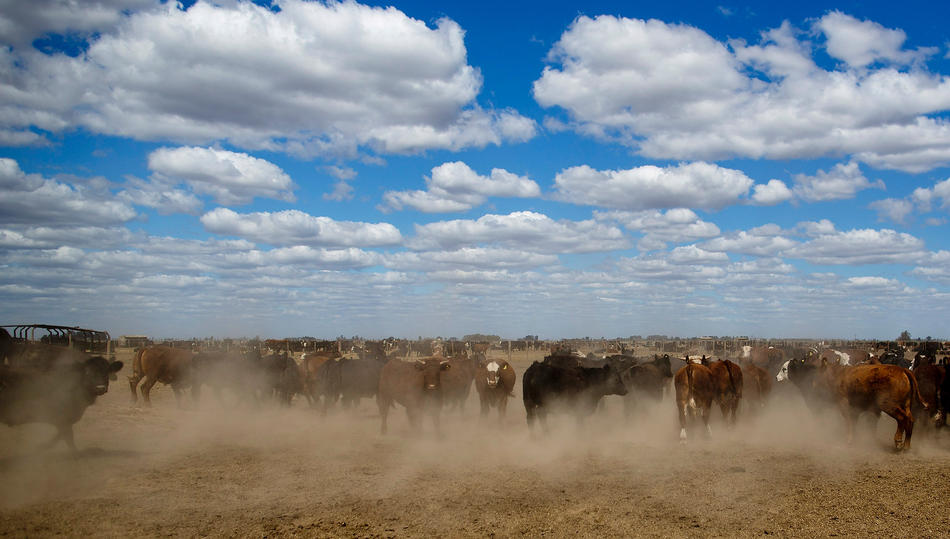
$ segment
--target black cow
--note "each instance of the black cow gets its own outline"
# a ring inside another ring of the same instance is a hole
[[[293,358],[284,353],[265,356],[261,359],[260,364],[263,371],[263,379],[262,388],[265,396],[271,396],[278,402],[288,407],[294,395],[303,392],[303,383],[298,366]]]
[[[104,357],[95,356],[80,362],[56,365],[46,371],[0,367],[0,421],[11,426],[29,423],[46,423],[55,426],[58,432],[49,443],[50,445],[62,439],[72,451],[76,451],[72,426],[81,419],[87,407],[95,402],[96,398],[107,392],[110,378],[123,367],[120,361],[110,363]]]
[[[337,400],[341,400],[344,410],[357,406],[361,398],[371,398],[377,395],[379,386],[380,374],[386,362],[385,355],[379,360],[368,357],[352,359],[333,359],[326,361],[320,365],[317,371],[316,380],[312,395],[315,400],[322,399],[322,409],[325,414]]]
[[[624,398],[624,407],[625,417],[629,419],[633,414],[639,397],[645,396],[656,402],[661,402],[665,390],[673,377],[669,354],[664,354],[663,356],[655,355],[652,361],[640,364],[636,364],[620,371],[622,380],[629,391]]]
[[[617,371],[608,364],[600,368],[596,368],[563,366],[535,361],[525,372],[522,379],[523,387],[523,399],[527,414],[527,423],[531,428],[537,418],[543,427],[547,431],[546,418],[548,409],[554,403],[562,403],[574,412],[579,423],[596,409],[602,397],[609,394],[624,395],[628,392]]]

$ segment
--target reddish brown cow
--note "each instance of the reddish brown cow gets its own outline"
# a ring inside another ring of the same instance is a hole
[[[140,388],[145,406],[151,406],[150,397],[150,391],[156,382],[160,382],[171,385],[180,408],[181,405],[181,391],[191,383],[190,374],[192,355],[191,351],[164,346],[154,346],[149,348],[145,348],[137,351],[133,363],[133,373],[129,376],[129,380],[133,403],[137,401],[136,388],[141,380],[145,378]]]
[[[300,377],[303,387],[303,391],[310,404],[313,405],[316,398],[316,393],[319,381],[320,369],[321,365],[330,360],[343,357],[337,349],[326,351],[318,351],[305,354],[299,367]]]
[[[474,377],[476,390],[479,396],[482,416],[487,416],[491,407],[498,407],[499,422],[503,419],[506,413],[507,399],[514,396],[512,392],[516,381],[516,375],[509,362],[502,360],[479,361]]]
[[[384,365],[380,374],[377,402],[381,418],[381,433],[386,434],[389,409],[396,403],[404,405],[412,430],[419,431],[421,427],[421,416],[426,411],[431,412],[436,431],[440,432],[439,418],[442,402],[441,375],[451,368],[449,362],[441,357],[430,357],[413,361],[391,360]]]
[[[719,360],[711,362],[707,360],[706,356],[702,356],[702,364],[708,367],[712,375],[715,388],[715,398],[720,407],[723,417],[727,424],[734,425],[736,421],[736,414],[743,391],[743,377],[741,368],[730,360]]]
[[[706,435],[710,435],[709,420],[709,413],[711,405],[716,393],[716,388],[713,376],[708,368],[700,364],[690,362],[687,356],[687,365],[680,369],[674,376],[674,383],[679,420],[681,428],[680,435],[681,444],[687,441],[687,424],[695,421],[697,414],[704,423]]]
[[[911,371],[895,365],[861,365],[846,367],[822,361],[818,375],[813,382],[817,388],[827,391],[837,403],[847,425],[847,438],[849,444],[853,442],[854,423],[861,412],[868,411],[875,413],[883,412],[896,419],[897,425],[894,440],[896,451],[910,449],[914,423],[911,407],[915,399],[921,401],[916,379]]]
[[[743,399],[747,402],[754,408],[760,408],[764,407],[772,387],[772,378],[766,370],[752,363],[747,363],[742,366],[743,386]]]

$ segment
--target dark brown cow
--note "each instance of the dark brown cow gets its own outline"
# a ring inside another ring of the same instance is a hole
[[[743,400],[749,403],[751,408],[761,408],[765,406],[772,387],[772,378],[766,370],[752,363],[747,363],[741,366],[743,379]]]
[[[491,407],[497,407],[499,420],[503,419],[506,413],[507,399],[514,396],[512,392],[516,381],[515,371],[507,361],[494,359],[479,362],[474,374],[476,390],[479,396],[482,416],[487,416]]]
[[[622,363],[617,362],[622,380],[629,392],[624,397],[624,414],[627,419],[631,418],[637,407],[637,401],[645,396],[656,402],[661,402],[665,389],[669,387],[669,382],[673,377],[670,362],[670,358],[667,353],[662,356],[654,355],[653,361],[624,367]]]
[[[694,423],[697,415],[702,419],[707,438],[710,434],[709,421],[709,414],[712,402],[716,394],[716,385],[711,371],[706,367],[698,363],[691,362],[687,356],[687,365],[681,368],[674,376],[674,383],[680,426],[680,441],[684,444],[687,440],[687,427],[690,422]]]
[[[465,357],[452,357],[447,359],[450,365],[449,369],[441,375],[441,381],[444,406],[448,409],[455,409],[462,412],[469,395],[477,366],[475,362]]]
[[[933,357],[923,355],[919,355],[916,359],[912,370],[917,381],[921,399],[921,405],[914,407],[914,414],[923,414],[922,406],[931,411],[923,416],[926,420],[922,425],[939,427],[943,425],[945,411],[940,400],[941,387],[946,373],[946,367],[934,365]]]
[[[715,398],[720,407],[723,417],[727,424],[734,425],[736,421],[736,413],[743,394],[743,376],[741,368],[734,362],[727,360],[708,361],[706,356],[702,356],[701,363],[708,367],[713,377],[715,388]]]
[[[319,398],[316,394],[318,386],[321,367],[324,363],[332,359],[338,359],[343,357],[337,349],[326,351],[318,351],[305,354],[299,367],[300,375],[303,387],[303,392],[309,403],[314,406],[315,401]]]
[[[137,352],[133,362],[133,373],[129,377],[131,393],[133,403],[137,401],[136,389],[139,383],[144,378],[140,389],[145,406],[151,406],[150,397],[151,388],[158,382],[171,385],[179,407],[181,407],[181,392],[191,384],[191,367],[192,353],[187,350],[163,346],[154,346]]]
[[[436,431],[440,433],[440,423],[439,419],[442,403],[441,375],[451,368],[448,361],[440,357],[430,357],[413,361],[391,360],[384,365],[380,374],[377,402],[381,418],[381,433],[386,435],[389,410],[396,402],[404,406],[412,429],[418,432],[421,428],[421,416],[427,410],[432,416]]]
[[[896,451],[910,449],[914,423],[912,408],[914,400],[921,400],[916,379],[911,371],[895,365],[874,365],[840,366],[823,361],[818,370],[818,375],[813,382],[820,390],[828,392],[837,403],[847,425],[847,438],[849,444],[853,442],[854,424],[859,414],[864,411],[875,413],[883,412],[894,418],[898,422],[894,440]]]

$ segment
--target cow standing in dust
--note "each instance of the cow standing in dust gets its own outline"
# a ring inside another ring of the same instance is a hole
[[[675,394],[680,426],[680,442],[684,444],[687,440],[687,427],[696,420],[697,416],[703,421],[706,436],[710,436],[709,418],[711,405],[716,393],[716,382],[710,369],[700,363],[692,362],[687,355],[686,360],[687,364],[678,371],[674,377]]]
[[[115,379],[115,375],[124,365],[119,361],[111,363],[104,358],[97,356],[81,361],[55,364],[47,370],[23,369],[0,366],[0,421],[11,426],[29,423],[44,423],[52,425],[57,429],[57,434],[46,445],[50,446],[60,439],[75,453],[76,449],[72,426],[81,419],[87,407],[93,404],[98,396],[102,396],[107,392],[110,379]]]
[[[729,425],[735,425],[737,410],[743,394],[743,374],[741,369],[737,364],[727,360],[708,361],[705,355],[701,359],[702,365],[706,366],[712,374],[715,388],[715,399],[720,407],[724,421]]]
[[[440,357],[431,357],[410,362],[397,359],[391,360],[384,365],[380,374],[377,402],[381,420],[381,433],[386,434],[388,429],[387,422],[389,410],[396,402],[404,406],[412,429],[417,432],[421,430],[421,418],[427,411],[432,417],[436,432],[441,435],[440,416],[442,404],[442,392],[441,379],[442,373],[452,368],[448,361]]]
[[[513,397],[513,391],[516,380],[516,375],[514,370],[508,362],[503,360],[486,360],[478,363],[474,376],[475,387],[479,397],[482,417],[487,416],[491,407],[497,407],[499,421],[503,421],[506,411],[508,398]]]
[[[823,361],[813,382],[816,388],[830,395],[837,404],[846,422],[848,443],[852,444],[854,435],[854,425],[860,413],[866,411],[877,414],[883,412],[895,419],[897,423],[894,441],[896,451],[906,450],[910,449],[914,425],[912,410],[915,401],[922,402],[915,377],[910,370],[895,365],[873,364],[869,365],[845,366],[833,364]]]
[[[533,428],[536,420],[540,422],[542,429],[547,430],[547,414],[550,408],[555,405],[563,406],[574,414],[578,424],[582,423],[583,419],[594,412],[605,395],[627,395],[627,390],[618,372],[609,363],[600,368],[575,366],[557,360],[557,354],[545,358],[544,362],[533,362],[522,376],[523,397],[529,428]]]
[[[181,394],[184,389],[191,385],[191,364],[193,355],[190,351],[166,346],[155,346],[137,350],[133,363],[133,373],[129,377],[129,381],[133,403],[137,402],[136,387],[142,382],[140,389],[145,406],[151,406],[150,392],[155,383],[160,382],[172,386],[178,406],[181,407]]]

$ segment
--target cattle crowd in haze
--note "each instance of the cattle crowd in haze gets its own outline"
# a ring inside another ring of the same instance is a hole
[[[423,434],[428,430],[441,437],[440,414],[445,410],[462,411],[474,385],[482,417],[495,413],[503,421],[519,380],[526,422],[533,436],[549,432],[548,414],[573,416],[578,424],[597,412],[607,395],[620,395],[626,420],[634,419],[644,404],[673,400],[677,411],[680,443],[714,436],[710,421],[714,403],[720,412],[722,427],[729,428],[767,407],[774,387],[792,387],[806,407],[816,414],[840,413],[845,422],[847,443],[853,442],[856,418],[863,412],[895,419],[894,450],[909,450],[915,425],[927,430],[942,429],[950,400],[950,378],[946,374],[946,352],[940,342],[882,342],[846,349],[801,341],[759,345],[710,340],[648,343],[569,341],[546,343],[535,341],[481,342],[433,339],[413,341],[390,339],[379,341],[331,341],[299,340],[172,342],[135,348],[128,380],[132,405],[151,406],[151,392],[157,383],[170,386],[180,408],[201,406],[209,388],[218,405],[255,409],[265,406],[289,407],[301,402],[323,417],[336,407],[351,411],[365,399],[376,400],[382,434],[387,434],[392,410],[404,409],[410,434]],[[0,419],[10,426],[34,422],[51,424],[58,430],[50,445],[62,440],[75,452],[72,428],[89,405],[106,392],[124,363],[57,345],[12,338],[5,330],[1,333],[3,365],[0,374]],[[543,350],[544,357],[518,372],[515,361],[530,349]],[[630,351],[651,344],[655,352],[640,357]]]

